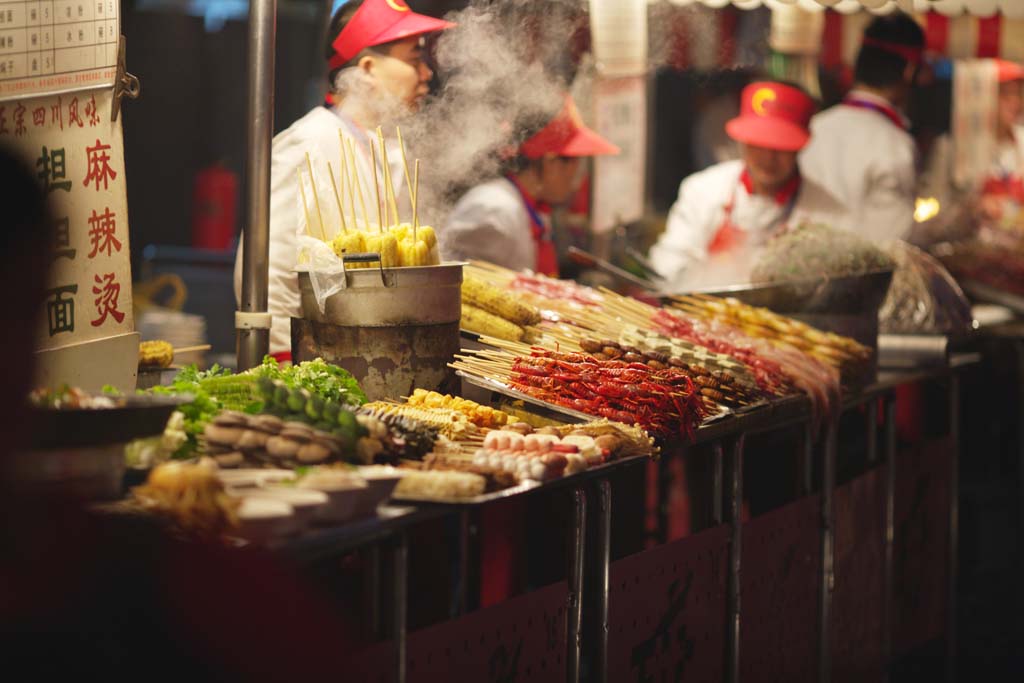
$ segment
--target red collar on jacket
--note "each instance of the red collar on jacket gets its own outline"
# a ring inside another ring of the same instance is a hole
[[[776,204],[783,206],[790,202],[799,190],[802,183],[802,178],[798,169],[793,175],[774,195],[774,200]],[[755,193],[752,179],[747,168],[744,168],[740,178],[742,184],[749,195],[751,195]]]

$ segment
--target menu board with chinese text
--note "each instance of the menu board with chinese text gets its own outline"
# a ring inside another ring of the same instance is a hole
[[[0,0],[0,98],[6,99],[76,91],[82,89],[114,85],[118,55],[120,0]]]
[[[0,143],[18,148],[32,165],[57,221],[50,276],[44,307],[36,334],[38,351],[129,333],[134,330],[122,131],[120,121],[111,121],[112,90],[100,89],[26,100],[0,101]]]

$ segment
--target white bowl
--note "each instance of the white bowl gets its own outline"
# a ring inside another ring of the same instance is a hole
[[[321,508],[328,504],[329,498],[327,494],[316,490],[271,485],[266,488],[245,491],[243,495],[247,498],[282,501],[292,506],[298,526],[302,529],[308,526]]]
[[[326,477],[315,475],[310,475],[299,482],[298,488],[317,491],[326,494],[328,499],[326,504],[318,509],[315,520],[325,523],[339,523],[348,521],[353,518],[358,504],[366,490],[368,484],[360,477],[351,475],[334,477]]]
[[[218,470],[217,476],[226,487],[235,489],[256,488],[272,483],[293,479],[296,475],[291,470],[279,469],[244,468],[240,469],[228,469]]]
[[[369,466],[358,468],[359,474],[366,480],[367,486],[356,507],[354,514],[356,518],[376,515],[377,507],[389,499],[403,475],[397,468],[386,466]]]
[[[240,523],[238,535],[254,543],[265,543],[297,533],[300,527],[292,505],[284,501],[255,497],[243,497],[237,513]]]

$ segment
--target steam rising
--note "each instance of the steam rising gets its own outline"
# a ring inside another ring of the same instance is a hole
[[[557,113],[562,104],[567,85],[551,73],[530,50],[530,26],[516,17],[476,0],[467,9],[448,17],[459,25],[440,35],[436,50],[438,72],[445,78],[443,89],[402,128],[414,154],[425,161],[419,199],[421,216],[440,225],[461,191],[499,175],[503,157],[527,136],[521,129],[526,122],[543,124]],[[548,36],[560,36],[561,47],[575,27],[546,14],[542,29]]]

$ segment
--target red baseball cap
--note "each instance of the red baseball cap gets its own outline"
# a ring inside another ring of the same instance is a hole
[[[454,23],[413,12],[404,0],[365,0],[332,44],[336,54],[328,61],[330,69],[339,69],[366,48],[453,27]]]
[[[1001,59],[995,59],[997,68],[998,80],[1001,83],[1010,82],[1020,80],[1024,80],[1024,67],[1015,62]]]
[[[541,130],[524,142],[520,147],[520,153],[530,159],[538,159],[547,154],[569,157],[583,157],[618,154],[620,149],[583,124],[573,99],[567,95],[561,111]]]
[[[773,82],[756,82],[747,86],[742,93],[740,115],[727,122],[725,128],[728,135],[738,142],[781,151],[798,151],[806,145],[810,137],[808,126],[815,109],[814,100],[796,88]]]

